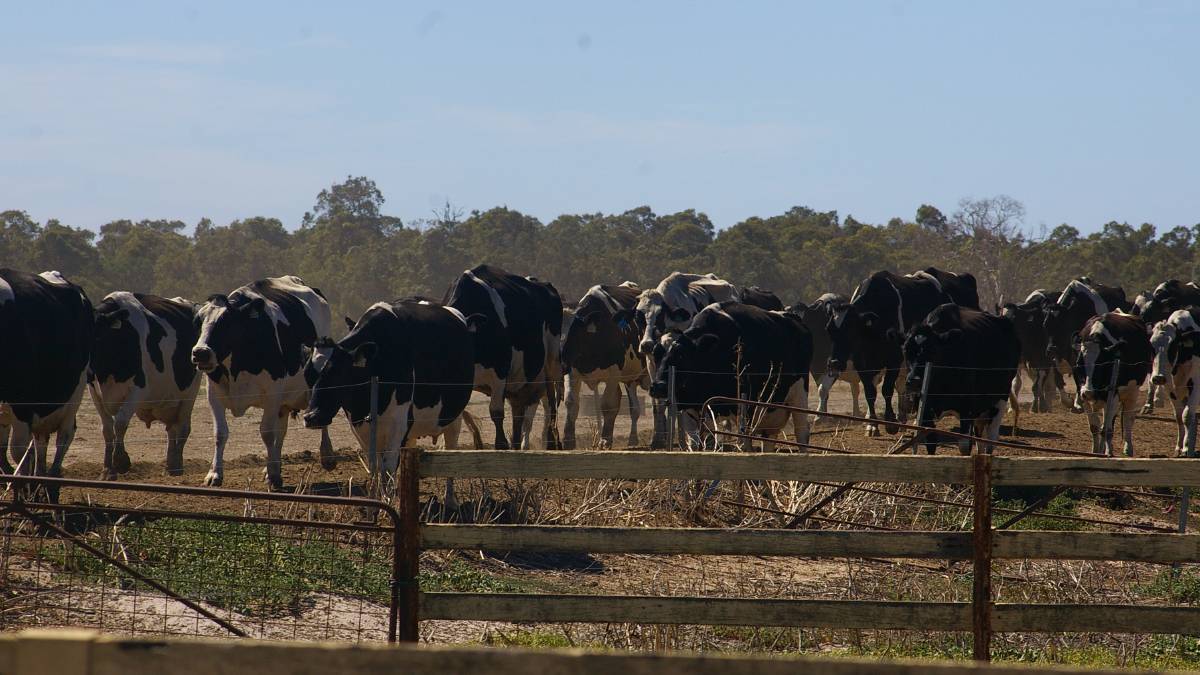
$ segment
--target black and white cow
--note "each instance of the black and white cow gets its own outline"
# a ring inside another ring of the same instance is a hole
[[[464,316],[482,315],[474,336],[475,389],[490,396],[489,412],[495,427],[495,448],[509,449],[509,441],[503,430],[504,402],[508,400],[513,412],[512,446],[528,448],[527,419],[532,420],[533,406],[544,399],[544,436],[548,448],[558,448],[556,413],[561,375],[560,346],[563,306],[557,290],[551,285],[532,278],[511,274],[496,266],[480,265],[462,273],[447,290],[443,303],[460,311]]]
[[[869,418],[876,421],[876,385],[880,382],[885,408],[883,419],[889,433],[896,433],[897,427],[886,423],[897,420],[891,399],[903,364],[902,344],[903,336],[937,307],[952,300],[935,277],[925,272],[904,276],[881,270],[863,281],[855,291],[849,303],[834,306],[826,328],[831,338],[831,350],[826,377],[837,377],[852,361],[861,379]],[[867,435],[878,435],[878,424],[868,423]]]
[[[960,306],[980,310],[976,278],[971,273],[955,273],[942,270],[935,267],[929,267],[913,275],[925,274],[934,278],[950,298],[950,301]]]
[[[459,310],[426,300],[410,299],[375,304],[362,315],[347,335],[335,343],[328,339],[317,343],[316,377],[308,409],[302,414],[306,428],[327,428],[339,411],[344,411],[362,450],[368,455],[368,468],[373,474],[379,466],[384,476],[391,476],[396,469],[399,450],[418,438],[444,436],[446,448],[456,449],[462,417],[474,387],[474,341],[471,326]],[[370,455],[370,377],[378,378],[376,446],[383,458]]]
[[[0,267],[0,440],[7,446],[0,455],[0,468],[6,473],[13,473],[7,457],[10,452],[20,473],[60,476],[62,462],[75,434],[77,411],[81,401],[92,348],[93,307],[83,291],[54,270],[36,275]],[[47,451],[50,434],[55,434],[56,448],[52,463],[47,467]]]
[[[852,360],[847,362],[846,366],[834,375],[827,374],[829,358],[831,354],[832,342],[827,326],[834,307],[849,302],[845,296],[833,293],[826,293],[810,304],[798,303],[787,308],[788,311],[801,317],[812,336],[813,342],[813,354],[811,364],[811,375],[818,388],[819,401],[818,411],[827,412],[830,393],[834,383],[839,380],[847,382],[851,389],[853,416],[860,416],[860,380]],[[821,423],[819,417],[816,422]]]
[[[101,420],[105,447],[103,479],[112,480],[129,469],[130,459],[125,448],[125,438],[129,425],[135,416],[149,426],[154,422],[164,423],[167,432],[166,473],[179,476],[183,471],[183,449],[190,434],[192,413],[202,379],[190,359],[191,350],[197,339],[196,306],[190,301],[122,291],[108,294],[95,308],[95,332],[90,369],[89,391]]]
[[[622,316],[633,315],[641,290],[636,284],[627,281],[619,285],[596,285],[589,289],[575,306],[574,317],[566,331],[561,360],[566,377],[566,414],[563,437],[563,447],[570,450],[576,447],[576,421],[579,414],[581,389],[586,386],[595,393],[604,384],[600,407],[602,419],[601,444],[608,448],[612,446],[615,422],[621,399],[621,388],[624,387],[630,411],[631,427],[628,442],[631,447],[638,445],[638,423],[642,409],[637,387],[649,388],[650,376],[646,366],[646,357],[637,350],[641,333],[636,321],[621,321]]]
[[[226,411],[239,418],[252,406],[263,410],[260,433],[267,452],[266,480],[272,489],[282,488],[281,451],[288,428],[288,416],[308,408],[310,383],[306,381],[305,367],[316,341],[330,336],[331,318],[328,302],[318,289],[307,286],[298,276],[286,276],[255,281],[226,295],[212,295],[197,311],[198,338],[191,351],[191,362],[202,372],[208,374],[207,397],[214,421],[215,447],[212,466],[204,481],[206,485],[219,486],[223,480],[223,453],[229,434]],[[335,463],[327,430],[322,428],[320,447],[321,466],[329,470]],[[320,366],[320,358],[314,357],[315,365]]]
[[[923,426],[934,426],[943,415],[954,414],[959,418],[961,433],[998,440],[1000,426],[1008,406],[1010,387],[1020,362],[1021,345],[1012,320],[949,303],[937,308],[908,335],[903,347],[908,367],[906,389],[913,409],[921,409],[921,417],[916,422]],[[931,366],[931,378],[923,408],[922,403],[924,371],[927,364]],[[959,443],[961,453],[970,455],[971,441],[964,439]],[[927,451],[932,455],[937,445],[932,442],[926,444]],[[991,445],[985,445],[979,451],[991,453]]]
[[[686,330],[662,341],[657,359],[658,367],[650,394],[661,401],[668,396],[668,373],[673,366],[676,370],[675,395],[685,432],[693,445],[698,442],[699,421],[704,403],[714,396],[738,397],[804,408],[808,406],[809,374],[812,352],[812,338],[800,317],[791,313],[764,310],[735,300],[709,305],[700,311]],[[809,438],[808,415],[796,411],[770,407],[751,411],[754,422],[746,433],[771,438],[781,433],[788,421],[792,422],[797,442],[807,443]],[[714,405],[716,415],[731,415],[737,406]]]
[[[781,311],[784,309],[784,305],[777,295],[772,291],[755,286],[749,286],[747,287],[742,287],[739,292],[740,299],[743,303],[759,307],[766,310]]]
[[[1163,387],[1171,401],[1177,426],[1176,454],[1180,456],[1194,455],[1196,450],[1197,408],[1200,404],[1200,307],[1192,306],[1184,309],[1175,310],[1169,317],[1154,326],[1150,340],[1154,355],[1151,384]]]
[[[736,287],[712,274],[694,274],[673,272],[654,288],[643,291],[638,300],[637,309],[643,320],[643,336],[638,346],[643,354],[650,354],[664,333],[670,330],[684,330],[689,326],[694,316],[710,304],[733,300],[741,301],[741,297]]]
[[[1069,369],[1074,378],[1078,371],[1072,367],[1076,354],[1074,338],[1090,318],[1114,310],[1128,311],[1130,307],[1122,288],[1097,284],[1086,278],[1074,279],[1068,284],[1055,302],[1044,307],[1044,324],[1047,341],[1047,354],[1055,365],[1062,370]],[[1076,394],[1073,411],[1082,412],[1082,402],[1079,398],[1080,383],[1076,377]]]
[[[1189,306],[1200,305],[1200,288],[1193,282],[1184,283],[1176,279],[1172,279],[1158,285],[1150,295],[1149,299],[1145,300],[1137,313],[1148,326],[1152,326],[1157,323],[1166,319],[1175,311]]]
[[[1075,338],[1076,355],[1075,364],[1076,381],[1081,383],[1079,396],[1085,406],[1093,439],[1093,452],[1113,456],[1113,434],[1114,420],[1119,410],[1124,438],[1124,455],[1133,457],[1133,425],[1138,409],[1140,389],[1151,369],[1153,353],[1144,323],[1138,317],[1120,312],[1107,312],[1088,319]]]
[[[1048,340],[1045,325],[1045,308],[1056,300],[1062,293],[1039,289],[1029,294],[1022,303],[1004,303],[998,313],[1012,321],[1020,340],[1022,352],[1021,366],[1013,385],[1014,392],[1019,392],[1022,370],[1031,380],[1032,405],[1031,412],[1049,412],[1056,392],[1065,405],[1070,399],[1063,390],[1065,385],[1062,373],[1047,353]]]

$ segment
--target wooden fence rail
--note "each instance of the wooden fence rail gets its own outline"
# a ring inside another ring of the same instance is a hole
[[[1200,562],[1200,534],[1018,531],[993,530],[991,518],[992,485],[1115,486],[1200,486],[1200,463],[1195,460],[1076,458],[871,456],[708,453],[425,451],[404,448],[399,479],[400,511],[406,541],[400,590],[405,599],[400,628],[401,640],[416,641],[419,619],[465,619],[507,621],[729,625],[951,631],[972,631],[977,660],[989,660],[992,632],[1105,632],[1200,634],[1200,607],[993,603],[991,589],[991,559],[1076,559],[1175,563]],[[793,480],[819,482],[920,483],[972,485],[974,518],[971,532],[901,531],[808,531],[788,529],[643,528],[419,523],[419,478],[449,478]],[[529,594],[419,593],[416,584],[420,549],[446,549],[557,552],[936,559],[973,561],[973,589],[971,602],[915,602]]]

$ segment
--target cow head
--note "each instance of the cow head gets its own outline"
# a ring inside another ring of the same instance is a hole
[[[656,290],[652,289],[643,292],[639,297],[636,311],[641,315],[643,324],[643,335],[638,347],[642,354],[649,355],[664,333],[673,329],[681,330],[686,328],[694,316],[688,309],[668,307],[662,294]]]
[[[962,339],[962,330],[955,328],[939,333],[929,324],[920,324],[914,327],[903,343],[902,350],[907,366],[907,373],[905,385],[905,395],[909,405],[915,408],[919,400],[924,383],[924,372],[927,363],[937,363],[943,351]]]
[[[243,302],[231,303],[226,295],[213,295],[196,312],[196,321],[199,337],[191,352],[191,362],[202,372],[212,372],[231,355],[235,346],[253,341],[252,336],[255,327],[265,323],[270,326],[265,300],[261,297],[255,297]]]
[[[1072,348],[1074,334],[1067,315],[1067,307],[1059,304],[1048,304],[1043,309],[1043,326],[1046,337],[1046,355],[1053,362],[1063,361],[1072,362],[1074,354]]]
[[[702,391],[704,381],[721,374],[724,359],[719,355],[720,338],[715,334],[707,333],[694,337],[674,330],[664,335],[652,351],[651,355],[656,364],[654,377],[649,394],[654,398],[666,400],[669,396],[669,375],[673,366],[676,370],[675,395],[677,402],[693,406],[700,405],[705,397]],[[727,367],[731,373],[732,363]]]
[[[1190,358],[1196,353],[1195,344],[1200,328],[1191,313],[1186,310],[1176,310],[1171,316],[1155,325],[1152,332],[1150,341],[1154,356],[1152,375],[1152,383],[1156,385],[1166,384],[1170,379],[1177,365],[1185,359]]]
[[[1080,385],[1080,398],[1085,401],[1094,401],[1107,392],[1113,373],[1113,368],[1124,342],[1111,334],[1101,317],[1094,317],[1075,335],[1074,342],[1076,352],[1075,367]]]
[[[339,411],[345,409],[350,412],[352,424],[360,423],[363,419],[353,419],[355,411],[369,409],[369,402],[363,398],[369,396],[369,389],[366,385],[370,379],[372,365],[378,354],[377,344],[373,342],[361,342],[352,347],[344,346],[345,338],[341,343],[320,345],[328,350],[328,356],[317,371],[308,408],[302,415],[304,424],[307,428],[327,427]]]

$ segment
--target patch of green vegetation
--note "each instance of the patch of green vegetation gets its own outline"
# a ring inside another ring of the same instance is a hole
[[[184,596],[252,616],[274,616],[301,611],[305,598],[319,591],[384,603],[389,597],[390,563],[387,551],[371,546],[352,546],[313,537],[314,532],[291,536],[264,524],[163,519],[121,527],[115,536],[108,536],[101,549],[143,574]],[[50,557],[64,570],[94,582],[131,587],[147,587],[111,565],[66,542]]]
[[[521,593],[530,592],[537,589],[536,584],[494,575],[474,568],[459,560],[452,560],[446,568],[435,572],[424,572],[419,575],[420,589],[425,592],[503,593]]]
[[[993,647],[992,657],[994,662],[1052,664],[1082,667],[1115,667],[1161,669],[1197,669],[1200,665],[1200,640],[1190,637],[1158,635],[1152,637],[1134,652],[1120,653],[1111,648],[1099,645],[1030,647]],[[937,640],[929,640],[908,644],[899,643],[834,649],[822,653],[831,656],[880,659],[965,660],[971,658],[970,640],[952,636]]]
[[[517,631],[491,634],[485,642],[487,644],[533,648],[566,648],[575,646],[564,634],[545,631],[533,630],[535,631]]]
[[[1137,593],[1162,598],[1176,604],[1195,604],[1200,603],[1200,575],[1190,571],[1166,569],[1155,576],[1151,582],[1137,586]]]
[[[1085,529],[1087,523],[1037,515],[1030,515],[1017,522],[1009,529],[1020,530],[1037,530],[1076,531]],[[1060,494],[1043,507],[1038,509],[1038,513],[1042,513],[1063,516],[1078,516],[1078,501],[1065,494]],[[1017,511],[1022,511],[1030,505],[1020,499],[998,500],[994,505],[994,509],[1011,509]],[[994,520],[997,524],[1002,523],[1015,514],[1001,513],[995,513]]]

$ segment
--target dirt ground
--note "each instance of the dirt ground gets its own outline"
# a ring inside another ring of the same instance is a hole
[[[211,463],[214,440],[212,420],[202,392],[193,414],[193,430],[185,451],[185,476],[168,480],[163,474],[166,438],[164,427],[134,424],[128,432],[126,446],[135,467],[125,479],[156,480],[186,484],[200,484]],[[1018,436],[1010,437],[1011,413],[1002,430],[1002,437],[1033,445],[1078,450],[1090,450],[1090,438],[1086,416],[1057,408],[1050,414],[1031,414],[1025,401]],[[243,470],[262,463],[266,455],[258,434],[259,410],[251,410],[242,418],[230,418],[230,436],[224,457],[229,468],[236,469],[226,480],[226,487],[261,487],[261,477],[247,485]],[[103,444],[99,420],[86,396],[78,418],[78,433],[66,459],[64,475],[75,478],[97,478],[103,461]],[[862,452],[885,452],[893,437],[867,438],[858,424],[839,423],[818,425],[813,443]],[[1170,457],[1175,444],[1175,426],[1169,421],[1138,419],[1134,427],[1136,457]],[[305,429],[299,420],[292,419],[283,452],[291,464],[305,465],[310,455],[315,458],[320,432]],[[328,480],[339,480],[362,470],[356,459],[357,445],[344,418],[338,417],[330,428],[333,446],[347,460]],[[598,421],[593,397],[585,392],[577,425],[580,449],[591,446],[598,440]],[[493,441],[493,426],[488,416],[486,396],[475,394],[468,409],[479,422],[484,444]],[[839,383],[830,399],[830,412],[851,412],[849,386]],[[638,426],[642,445],[649,445],[652,427],[649,398],[642,392],[644,411]],[[614,436],[617,447],[623,446],[629,434],[630,420],[626,406],[622,404]],[[534,447],[543,447],[540,408],[534,424]],[[470,434],[464,428],[459,447],[471,448]],[[1169,416],[1169,406],[1156,410],[1156,415]],[[313,460],[308,468],[323,473]],[[558,414],[560,427],[566,414],[560,409]],[[285,468],[285,482],[294,480],[288,473]],[[506,429],[511,431],[511,419],[506,419]],[[950,428],[951,419],[941,425]]]

